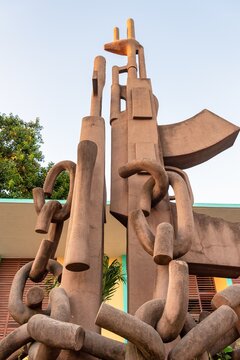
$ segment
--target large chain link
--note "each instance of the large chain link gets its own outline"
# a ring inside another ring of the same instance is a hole
[[[205,319],[197,324],[188,312],[189,291],[188,287],[189,279],[187,263],[179,259],[190,250],[194,236],[194,222],[192,208],[193,196],[189,180],[185,172],[177,168],[171,167],[163,168],[160,164],[150,160],[145,159],[141,161],[134,161],[119,169],[119,175],[125,178],[146,170],[150,176],[142,188],[139,199],[139,207],[131,212],[129,219],[140,243],[144,250],[153,257],[153,261],[157,264],[157,278],[154,293],[157,298],[147,302],[140,307],[133,316],[121,312],[103,303],[97,318],[97,324],[126,338],[130,341],[126,348],[126,359],[165,359],[166,355],[162,342],[166,344],[178,338],[177,342],[171,345],[171,350],[168,356],[168,360],[191,360],[195,359],[204,360],[209,359],[208,352],[215,353],[236,339],[237,333],[235,325],[238,320],[236,312],[240,312],[239,300],[234,301],[229,289],[219,297],[213,298],[213,303],[216,310]],[[147,218],[151,213],[151,209],[167,195],[169,185],[173,188],[174,196],[169,197],[176,202],[171,204],[171,211],[176,214],[174,224],[163,222],[158,224],[154,233],[148,222]],[[144,343],[147,338],[148,346]],[[223,338],[227,332],[227,339]],[[157,351],[155,344],[159,344]],[[148,326],[152,327],[151,332]],[[155,339],[158,333],[158,340]],[[226,301],[226,292],[228,296]],[[162,294],[161,298],[157,297]]]
[[[15,350],[35,339],[29,331],[29,327],[26,323],[35,316],[44,316],[44,319],[57,319],[63,322],[69,321],[70,317],[70,313],[69,300],[63,289],[53,289],[50,293],[50,303],[47,309],[42,309],[42,303],[44,296],[44,290],[38,286],[34,286],[29,289],[26,295],[26,301],[24,302],[23,297],[26,281],[29,279],[37,283],[42,281],[46,276],[49,273],[60,282],[61,281],[62,265],[54,260],[55,255],[61,235],[64,221],[69,217],[71,206],[76,164],[71,161],[62,161],[53,166],[46,176],[43,188],[37,188],[33,189],[33,194],[35,209],[38,215],[37,218],[35,231],[41,233],[47,234],[45,238],[41,241],[38,251],[34,260],[24,265],[16,274],[12,283],[9,298],[9,311],[12,316],[21,326],[3,340],[0,347],[0,359],[5,359]],[[53,200],[45,201],[45,196],[51,196],[56,180],[59,175],[62,171],[68,171],[70,179],[70,184],[68,196],[66,202],[63,206],[57,201]],[[35,344],[34,356],[30,357],[37,359],[55,359],[59,353],[43,344],[39,344],[38,349]]]

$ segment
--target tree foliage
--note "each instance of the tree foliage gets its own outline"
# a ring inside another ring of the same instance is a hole
[[[32,188],[35,186],[39,186],[39,174],[41,167],[40,163],[43,161],[43,155],[40,149],[42,142],[41,131],[42,127],[40,126],[39,119],[26,123],[17,116],[11,114],[8,116],[4,115],[0,115],[0,169],[1,197],[26,198],[30,196]]]
[[[51,197],[51,199],[63,199],[67,198],[69,189],[69,176],[67,171],[63,171],[57,178],[55,184]],[[46,167],[41,169],[41,173],[40,177],[42,182],[43,183],[46,176],[49,170],[51,169],[54,164],[53,162],[50,162]]]
[[[43,142],[41,134],[42,126],[41,127],[38,117],[35,121],[25,122],[18,117],[11,114],[10,115],[0,114],[0,198],[32,198],[32,189],[35,187],[42,187],[47,172],[54,163],[49,163],[45,168],[43,165],[44,156],[41,150],[41,145]],[[61,199],[67,197],[69,182],[68,176],[66,173],[62,173],[57,180],[53,198]]]

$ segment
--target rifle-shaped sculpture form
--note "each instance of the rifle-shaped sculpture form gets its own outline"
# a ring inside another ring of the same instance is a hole
[[[147,308],[142,312],[154,313],[155,306],[160,307],[158,316],[160,320],[153,324],[165,343],[171,343],[168,350],[175,346],[170,342],[176,339],[187,320],[188,296],[188,266],[191,274],[235,277],[240,275],[237,239],[240,235],[240,226],[226,221],[192,212],[193,196],[189,180],[183,169],[197,165],[209,159],[232,145],[240,129],[206,109],[192,118],[177,124],[163,126],[157,124],[158,102],[152,91],[150,81],[147,77],[145,64],[143,47],[136,41],[133,21],[130,19],[127,24],[127,39],[119,40],[119,30],[114,28],[114,42],[105,45],[105,50],[121,55],[127,56],[127,65],[122,67],[114,66],[112,72],[111,124],[112,128],[112,171],[111,194],[111,213],[127,227],[128,235],[127,251],[128,259],[128,309],[131,314],[138,313],[141,306]],[[195,332],[192,340],[203,331],[206,336],[198,348],[189,342],[185,353],[183,350],[189,337],[172,351],[170,359],[191,359],[209,349],[231,326],[231,321],[225,328],[219,324],[227,317],[228,309],[221,308],[221,312],[215,312],[210,322]],[[119,82],[119,74],[127,72],[127,85],[122,87]],[[207,330],[215,322],[219,331],[210,334]],[[173,189],[175,203],[168,194],[169,184]],[[130,358],[136,355],[136,349],[130,347]],[[231,330],[231,340],[236,337],[236,330]],[[121,110],[121,100],[126,101],[125,108]],[[104,326],[104,320],[100,318],[99,325]],[[152,299],[156,299],[158,305],[151,303]],[[191,353],[189,346],[195,349]]]
[[[189,180],[183,169],[197,165],[209,159],[232,145],[239,131],[239,128],[207,110],[201,112],[190,119],[173,125],[157,125],[158,102],[152,91],[150,79],[147,78],[143,47],[136,41],[133,21],[130,19],[127,24],[128,39],[119,40],[118,29],[114,30],[114,42],[105,45],[105,50],[121,55],[127,56],[127,65],[122,67],[114,66],[112,72],[111,122],[112,132],[112,171],[111,194],[111,213],[128,228],[128,256],[129,312],[134,313],[140,305],[152,297],[156,273],[167,270],[160,267],[174,258],[182,258],[189,263],[191,273],[233,277],[239,275],[239,261],[237,252],[232,250],[236,243],[236,237],[240,235],[237,226],[220,219],[212,219],[204,215],[194,214],[192,210],[193,197]],[[173,242],[173,246],[169,244],[165,254],[161,254],[161,242],[160,238],[165,236],[165,232],[169,232],[169,242]],[[177,204],[170,202],[167,191],[170,184],[173,188]],[[119,84],[119,74],[127,72],[127,85],[123,86]],[[161,266],[157,268],[146,253],[154,256],[154,260]],[[127,104],[121,111],[121,98]],[[216,251],[216,247],[226,249]],[[155,288],[155,296],[159,295]],[[144,292],[141,285],[144,284]]]
[[[240,247],[237,241],[240,235],[240,225],[192,212],[193,196],[189,180],[183,169],[202,163],[232,145],[239,131],[237,127],[207,110],[182,123],[165,126],[157,124],[158,101],[153,94],[150,81],[147,77],[143,47],[136,41],[133,20],[127,22],[127,39],[119,40],[119,29],[114,28],[114,42],[105,45],[106,50],[127,57],[127,65],[122,67],[114,66],[112,72],[111,111],[112,141],[112,165],[111,212],[128,230],[128,294],[129,314],[101,302],[103,235],[105,200],[104,159],[104,121],[101,115],[102,93],[105,81],[105,60],[102,56],[95,59],[93,77],[93,90],[90,116],[83,119],[76,166],[72,161],[64,161],[57,164],[48,173],[43,188],[34,188],[34,203],[38,215],[36,231],[45,235],[33,262],[28,263],[17,272],[12,285],[9,301],[9,311],[20,326],[0,342],[0,360],[17,358],[12,353],[28,343],[29,360],[94,360],[177,360],[208,359],[208,353],[214,354],[239,337],[240,291],[239,286],[232,286],[215,295],[212,301],[213,313],[197,324],[188,312],[188,273],[227,276],[238,276],[240,272],[239,253]],[[61,287],[50,291],[50,307],[42,310],[43,290],[34,286],[28,291],[27,300],[23,302],[23,291],[28,278],[38,283],[50,272],[61,281]],[[45,195],[51,195],[56,178],[65,169],[70,174],[70,188],[66,204],[62,206],[58,201],[45,201]],[[70,217],[69,221],[64,266],[53,260],[61,235],[63,222]],[[101,326],[127,339],[127,344],[108,339],[99,334]],[[127,86],[120,85],[119,78],[122,73],[127,73]],[[168,195],[169,186],[173,187],[174,197]],[[125,109],[120,105],[125,101]]]

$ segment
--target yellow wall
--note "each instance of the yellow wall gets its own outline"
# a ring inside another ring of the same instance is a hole
[[[63,265],[64,261],[64,258],[62,257],[58,257],[57,260],[59,263]]]
[[[111,300],[106,302],[107,303],[113,306],[118,309],[123,310],[124,306],[123,301],[123,284],[121,283],[118,288],[116,292],[114,294]],[[101,333],[105,336],[110,338],[116,340],[123,342],[124,340],[123,338],[111,332],[104,329],[102,329]],[[119,257],[116,259],[121,263],[122,263],[122,259],[123,258]],[[109,261],[110,264],[116,258],[114,258],[110,258]]]
[[[227,279],[225,278],[214,278],[216,290],[218,292],[224,289],[228,286],[227,281]]]

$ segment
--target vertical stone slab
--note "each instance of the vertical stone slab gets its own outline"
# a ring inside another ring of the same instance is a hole
[[[102,285],[102,269],[103,247],[103,231],[105,207],[105,153],[105,126],[103,118],[95,116],[84,117],[82,123],[82,127],[80,140],[91,140],[97,144],[98,150],[93,176],[91,191],[89,195],[90,208],[89,219],[89,242],[90,264],[90,269],[86,271],[76,273],[63,269],[62,284],[69,297],[71,309],[71,322],[82,326],[84,329],[99,332],[99,328],[95,324],[95,318],[101,303]],[[76,353],[72,352],[62,351],[60,359],[69,360],[78,359],[85,360],[96,359],[94,357],[82,352]]]
[[[156,108],[149,79],[128,78],[127,89],[127,104],[128,126],[128,162],[135,160],[141,160],[144,158],[157,161],[163,164],[161,148],[159,144],[156,116]],[[128,221],[128,247],[127,251],[128,259],[128,309],[130,314],[134,314],[137,309],[145,302],[152,299],[155,284],[156,274],[156,267],[151,256],[146,253],[140,244],[131,223]],[[149,174],[137,174],[128,178],[128,214],[139,207],[140,194],[143,184],[149,179]],[[165,221],[171,223],[171,218],[169,206],[167,200],[163,200],[160,204],[155,207],[149,217],[148,220],[154,230],[159,222]],[[138,117],[136,117],[136,111],[132,112],[135,108],[133,104],[134,98],[131,94],[136,94],[141,98],[145,98],[148,93],[147,103],[141,101],[141,106],[138,106]],[[143,96],[139,96],[139,93],[143,93]]]

